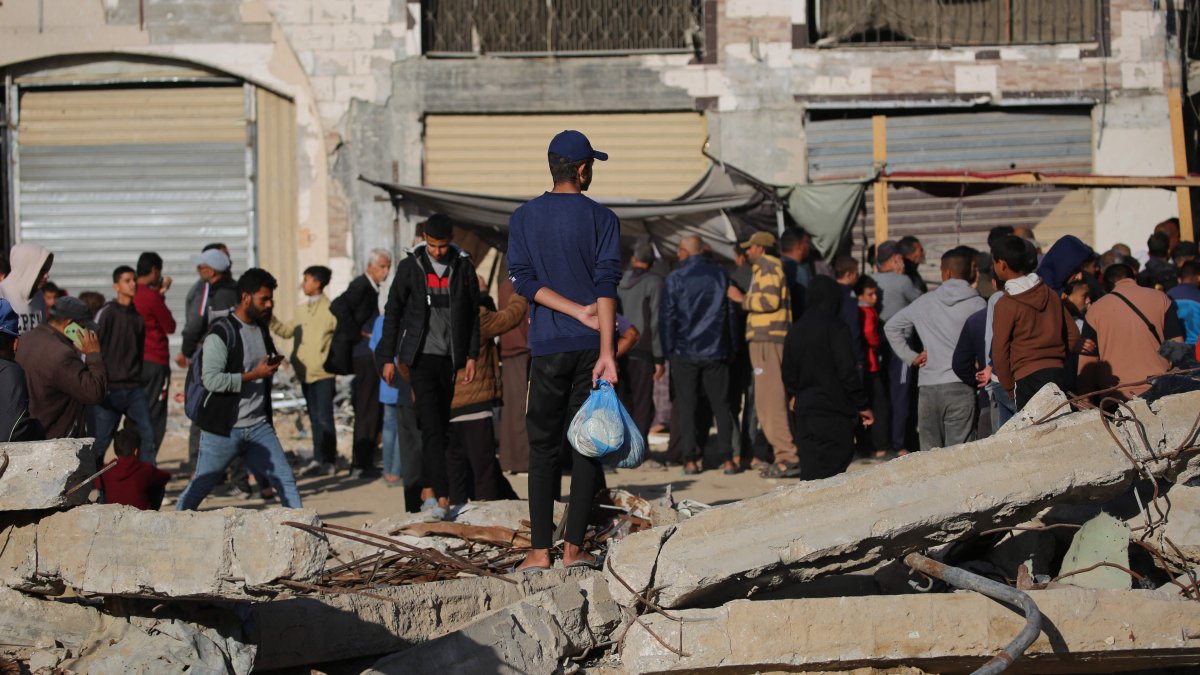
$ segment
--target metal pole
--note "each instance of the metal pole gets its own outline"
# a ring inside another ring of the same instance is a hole
[[[974,672],[973,675],[994,675],[1007,669],[1041,634],[1041,612],[1028,594],[1006,585],[942,563],[913,552],[904,558],[905,565],[923,574],[937,578],[956,588],[974,591],[991,598],[1019,606],[1024,612],[1026,624],[1017,636],[1003,650]]]

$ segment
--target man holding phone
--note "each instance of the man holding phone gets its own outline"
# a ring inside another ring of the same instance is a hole
[[[87,306],[78,298],[67,296],[58,300],[50,311],[48,320],[22,335],[16,359],[25,372],[29,398],[29,415],[41,423],[48,439],[86,437],[84,418],[86,406],[99,404],[105,397],[109,378],[100,351],[99,339],[89,327],[91,323]]]
[[[225,469],[240,455],[255,475],[263,477],[276,490],[283,508],[301,508],[301,502],[293,474],[273,426],[271,400],[271,379],[284,358],[276,350],[267,328],[271,320],[276,279],[265,270],[253,268],[243,273],[237,284],[240,301],[232,314],[215,320],[201,347],[201,380],[204,388],[202,403],[195,420],[202,431],[196,471],[191,481],[180,496],[176,510],[194,510],[215,486],[222,482]]]

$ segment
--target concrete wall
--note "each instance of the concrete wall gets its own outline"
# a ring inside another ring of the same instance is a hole
[[[296,98],[301,163],[301,222],[312,235],[300,243],[301,265],[327,261],[337,270],[333,291],[343,285],[369,248],[409,243],[412,222],[395,227],[391,206],[357,178],[360,174],[409,182],[422,181],[422,117],[429,113],[579,112],[677,110],[704,110],[709,118],[710,152],[775,183],[805,180],[804,118],[810,106],[881,109],[919,105],[1001,106],[1060,101],[1095,101],[1096,171],[1118,174],[1173,173],[1165,99],[1166,87],[1181,86],[1174,43],[1168,40],[1166,13],[1138,0],[1109,0],[1110,44],[1057,45],[1003,48],[818,48],[807,46],[805,0],[707,0],[706,11],[715,16],[716,44],[709,59],[680,55],[545,59],[428,59],[420,56],[420,4],[389,0],[146,0],[140,18],[138,0],[106,0],[75,4],[47,3],[39,30],[36,2],[0,4],[0,65],[56,54],[113,51],[173,56],[220,68]],[[1174,215],[1174,194],[1163,191],[1096,191],[1096,240],[1101,247],[1119,239],[1138,248],[1159,216]]]

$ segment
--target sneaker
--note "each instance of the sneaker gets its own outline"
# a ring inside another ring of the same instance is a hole
[[[334,465],[331,463],[324,463],[314,460],[305,466],[301,471],[301,475],[305,477],[327,476],[334,474]]]

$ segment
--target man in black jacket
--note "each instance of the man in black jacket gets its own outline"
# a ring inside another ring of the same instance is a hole
[[[202,430],[200,451],[194,476],[179,498],[177,510],[194,510],[221,480],[225,470],[236,457],[243,457],[248,466],[275,489],[284,508],[301,508],[301,501],[292,472],[273,426],[271,398],[271,380],[282,361],[267,330],[273,310],[273,293],[277,285],[274,277],[262,269],[252,268],[244,272],[237,285],[241,302],[231,314],[214,322],[201,350],[202,402],[196,414],[196,423]]]
[[[435,213],[423,226],[424,244],[417,246],[410,256],[398,264],[385,308],[381,339],[375,353],[378,372],[390,385],[398,375],[411,381],[422,439],[422,465],[423,509],[430,511],[431,517],[441,519],[448,515],[448,484],[446,472],[446,451],[449,441],[449,421],[457,369],[465,368],[463,384],[470,383],[474,378],[475,361],[479,353],[479,289],[475,269],[467,254],[452,244],[453,226],[448,217]]]
[[[115,299],[104,305],[96,315],[97,333],[100,340],[102,357],[108,374],[108,390],[101,404],[95,407],[96,439],[94,447],[98,464],[103,464],[103,458],[123,416],[128,417],[137,427],[141,440],[139,453],[141,461],[156,464],[157,449],[148,401],[141,383],[145,331],[144,322],[133,303],[136,287],[135,271],[129,265],[115,268],[112,276]]]
[[[0,442],[12,442],[42,440],[45,435],[38,422],[31,418],[28,410],[29,402],[24,370],[16,361],[15,352],[19,339],[19,319],[8,300],[0,299],[0,390],[6,393],[0,400]]]
[[[851,341],[849,327],[838,317],[843,295],[834,279],[821,276],[813,279],[806,292],[807,306],[801,318],[790,327],[785,340],[781,372],[796,432],[796,443],[800,456],[799,479],[812,480],[833,476],[845,470],[853,458],[856,415],[867,427],[873,423],[873,416],[862,382],[855,348]]]
[[[330,311],[338,321],[325,365],[326,372],[338,374],[354,374],[352,385],[352,403],[354,411],[354,423],[351,478],[368,478],[376,476],[375,461],[376,442],[382,426],[382,406],[379,400],[379,377],[368,342],[374,322],[379,313],[379,292],[391,269],[392,258],[388,250],[374,249],[369,253],[366,272],[353,280],[347,289],[330,304]],[[331,465],[319,465],[305,471],[303,475],[319,475],[331,469]]]
[[[725,474],[738,473],[732,458],[733,415],[728,403],[729,383],[729,358],[731,354],[733,310],[727,296],[729,277],[722,268],[702,255],[703,243],[699,236],[688,236],[681,240],[676,254],[681,264],[666,277],[660,304],[660,333],[664,352],[671,363],[671,376],[678,419],[678,432],[681,437],[679,446],[685,462],[684,473],[688,475],[699,473],[700,446],[695,439],[697,399],[702,390],[716,419],[718,434],[717,445]]]

